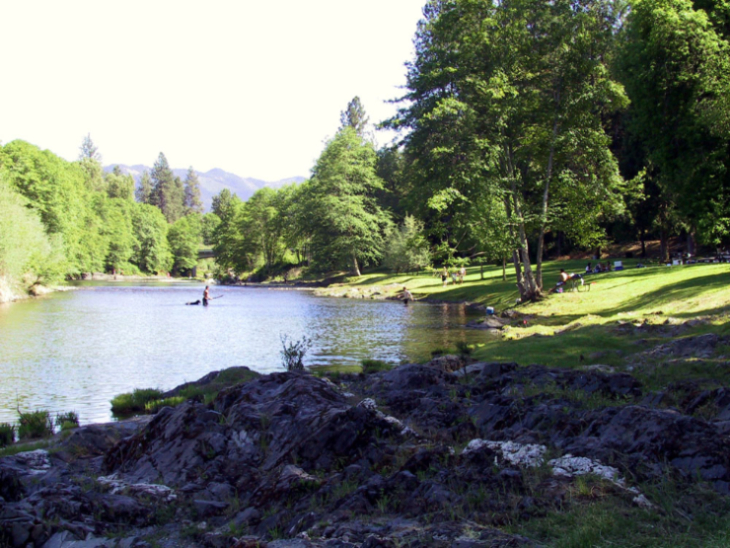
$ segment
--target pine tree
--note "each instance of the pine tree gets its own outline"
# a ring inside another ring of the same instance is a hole
[[[361,102],[359,97],[355,96],[348,104],[347,109],[341,112],[341,129],[348,127],[352,127],[359,137],[367,137],[367,127],[369,119]]]
[[[153,167],[151,175],[152,187],[150,203],[158,207],[162,212],[168,222],[173,223],[182,216],[184,209],[184,192],[182,182],[179,178],[175,177],[162,151]]]
[[[186,212],[192,212],[203,213],[203,208],[201,197],[200,184],[197,173],[191,165],[186,176],[184,187],[184,204]]]
[[[142,175],[138,186],[135,192],[135,196],[138,202],[148,204],[152,203],[151,202],[152,184],[149,172],[145,170]]]

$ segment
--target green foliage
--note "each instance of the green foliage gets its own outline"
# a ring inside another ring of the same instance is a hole
[[[380,259],[384,243],[383,234],[391,222],[389,214],[380,207],[375,198],[375,192],[382,187],[382,182],[375,173],[376,155],[371,143],[364,141],[352,127],[344,127],[328,143],[313,170],[307,207],[311,230],[313,259],[323,268],[349,268],[354,275],[360,276],[360,264],[370,264]]]
[[[408,214],[400,226],[390,229],[386,234],[386,240],[383,261],[383,265],[396,273],[405,272],[417,272],[427,267],[430,261],[429,245],[424,233],[424,224]]]
[[[188,399],[183,396],[174,396],[167,398],[161,399],[157,399],[147,402],[144,407],[145,412],[153,414],[157,413],[161,408],[166,407],[174,407],[183,403]]]
[[[386,362],[379,360],[368,359],[364,359],[361,363],[362,367],[362,372],[365,374],[370,374],[384,371],[388,371],[392,369],[392,365]]]
[[[0,276],[12,283],[20,283],[24,276],[28,284],[40,281],[51,281],[57,279],[64,272],[66,265],[62,252],[62,240],[60,236],[47,236],[37,211],[26,207],[28,201],[12,188],[0,170]]]
[[[159,400],[162,393],[159,389],[136,389],[131,393],[127,393],[116,396],[111,400],[111,410],[113,414],[120,415],[126,415],[138,412],[144,412],[146,404],[154,400]]]
[[[164,154],[161,151],[154,165],[150,176],[152,185],[150,197],[150,203],[159,208],[167,222],[173,223],[183,215],[185,211],[184,203],[185,199],[185,194],[183,184],[179,178],[175,177],[170,167]]]
[[[142,271],[150,273],[167,272],[172,268],[172,258],[167,239],[168,224],[160,210],[152,205],[140,204],[133,210],[132,223],[135,238],[133,250],[132,260]]]
[[[197,173],[192,166],[188,170],[184,184],[184,206],[186,214],[193,213],[203,214],[203,205],[201,199],[200,185]]]
[[[0,423],[0,447],[5,447],[14,443],[15,439],[15,426],[11,424],[7,423]]]
[[[618,59],[618,65],[632,102],[629,127],[643,153],[643,162],[661,188],[663,201],[671,208],[676,208],[681,217],[703,242],[718,244],[730,234],[730,193],[730,163],[728,159],[728,130],[730,126],[730,50],[722,29],[715,26],[705,10],[699,9],[689,0],[643,0],[635,3],[628,18],[624,46]]]
[[[135,190],[135,197],[138,202],[146,204],[151,204],[152,188],[152,182],[148,171],[145,170],[142,174],[139,184]]]
[[[55,425],[63,431],[79,427],[79,419],[78,414],[74,411],[67,412],[56,414],[55,421]]]
[[[289,338],[288,335],[281,335],[280,337],[282,348],[280,352],[283,366],[287,371],[304,371],[304,365],[303,361],[306,354],[312,345],[312,340],[303,335],[301,339],[295,341]]]
[[[197,263],[199,246],[201,242],[202,221],[199,213],[192,213],[179,219],[169,227],[167,238],[173,258],[173,271],[180,273],[186,273],[193,269]]]
[[[17,434],[20,440],[25,440],[31,438],[42,438],[54,435],[54,424],[49,412],[45,409],[32,412],[23,412],[19,411],[19,417]]]

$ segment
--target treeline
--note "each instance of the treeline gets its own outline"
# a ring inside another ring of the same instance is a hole
[[[363,128],[366,118],[358,99],[347,107],[341,127],[313,168],[311,179],[300,186],[258,193],[246,204],[221,196],[229,209],[222,213],[216,243],[220,264],[239,272],[272,268],[278,262],[306,260],[320,269],[339,268],[358,273],[361,265],[386,262],[401,270],[423,262],[424,245],[433,264],[449,264],[475,258],[513,264],[522,298],[534,298],[542,292],[542,260],[578,248],[599,252],[608,242],[661,240],[660,260],[668,260],[670,237],[683,236],[686,252],[695,254],[697,244],[713,250],[728,243],[730,230],[730,4],[720,0],[432,0],[427,3],[415,37],[416,55],[408,67],[406,92],[397,115],[382,125],[402,131],[400,144],[375,152]]]
[[[205,222],[201,213],[200,194],[197,178],[192,168],[184,184],[174,177],[163,154],[159,157],[152,174],[146,177],[150,186],[144,203],[135,201],[135,181],[131,175],[124,175],[118,168],[104,175],[96,148],[88,135],[82,144],[79,161],[70,162],[23,141],[13,141],[0,148],[0,277],[4,286],[19,289],[67,277],[79,277],[86,273],[103,272],[130,274],[186,273],[196,265],[200,243],[203,237]]]

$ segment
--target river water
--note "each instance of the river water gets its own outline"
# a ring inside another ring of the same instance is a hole
[[[314,297],[309,291],[284,290],[244,287],[212,287],[212,295],[217,297],[209,307],[184,305],[202,297],[203,285],[192,283],[162,284],[112,284],[85,285],[77,290],[0,306],[0,422],[16,422],[18,406],[23,411],[46,409],[53,413],[75,410],[83,424],[111,420],[110,401],[115,395],[139,388],[170,389],[182,383],[198,379],[209,372],[240,364],[260,372],[282,371],[280,352],[282,335],[295,340],[305,335],[314,342],[304,361],[308,367],[359,364],[361,359],[378,359],[394,363],[425,360],[434,349],[447,347],[459,341],[474,343],[486,340],[488,333],[464,328],[466,322],[475,317],[464,306],[417,303],[406,306],[399,302]]]

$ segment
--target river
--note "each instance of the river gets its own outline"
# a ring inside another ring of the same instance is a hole
[[[77,411],[82,424],[111,420],[110,401],[115,395],[139,388],[159,388],[164,390],[199,378],[209,372],[240,364],[263,373],[282,370],[280,353],[282,335],[295,340],[305,335],[314,342],[304,361],[308,367],[358,365],[362,359],[378,359],[394,363],[425,360],[434,349],[447,347],[459,341],[478,343],[490,335],[463,327],[474,315],[463,306],[416,303],[406,306],[399,302],[316,297],[307,291],[225,286],[212,286],[212,295],[217,297],[209,307],[184,305],[201,297],[203,286],[195,283],[117,284],[85,284],[77,290],[0,306],[0,422],[17,422],[17,410]]]

